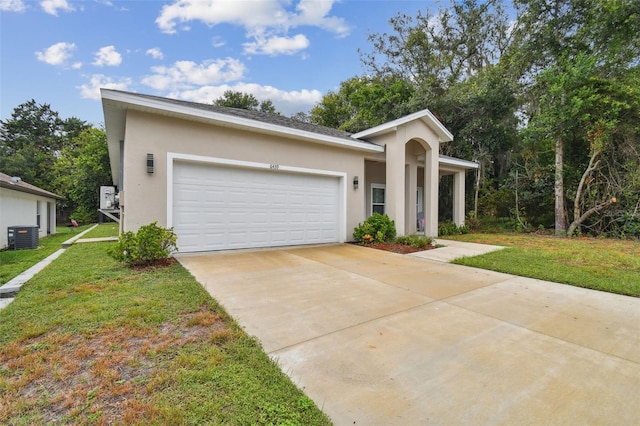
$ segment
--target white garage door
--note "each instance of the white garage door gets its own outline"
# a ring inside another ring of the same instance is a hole
[[[339,178],[331,176],[292,173],[275,170],[235,167],[205,163],[175,162],[173,172],[173,222],[180,252],[188,252],[308,244],[339,242],[339,209],[340,201]]]

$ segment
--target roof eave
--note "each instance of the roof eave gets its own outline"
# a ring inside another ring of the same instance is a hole
[[[367,152],[383,152],[384,148],[367,142],[340,138],[287,127],[229,115],[215,112],[196,109],[174,104],[157,99],[142,98],[135,95],[105,89],[101,89],[103,105],[105,112],[105,126],[109,135],[109,121],[107,117],[107,108],[118,108],[125,110],[132,107],[137,110],[159,113],[187,119],[203,121],[227,127],[231,127],[263,133],[289,137],[327,145]],[[116,138],[118,144],[124,135],[124,113],[121,114],[122,123],[117,123],[121,129]]]
[[[48,191],[29,188],[22,186],[5,182],[0,180],[0,187],[7,189],[30,194],[58,200],[62,200],[65,198],[56,194],[55,194]]]
[[[394,131],[396,128],[409,122],[420,119],[426,123],[438,136],[440,143],[453,141],[453,136],[445,126],[427,109],[425,109],[395,120],[374,127],[354,134],[350,137],[358,139],[365,139],[368,137],[377,136]]]
[[[463,169],[467,170],[474,169],[479,169],[479,164],[475,162],[447,156],[442,156],[442,154],[439,158],[439,165],[450,166],[456,169]]]

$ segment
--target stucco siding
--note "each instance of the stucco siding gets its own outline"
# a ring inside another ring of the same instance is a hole
[[[4,188],[0,188],[0,248],[6,248],[8,244],[7,228],[11,226],[37,226],[37,216],[38,210],[37,203],[40,202],[40,215],[39,238],[46,237],[48,228],[53,233],[55,233],[55,200],[41,196],[21,192]],[[53,208],[48,208],[49,204]]]
[[[346,211],[346,238],[351,240],[353,228],[364,219],[364,205],[365,189],[361,183],[359,190],[354,190],[352,182],[355,175],[364,180],[364,158],[362,153],[308,142],[207,124],[130,110],[127,115],[124,149],[124,182],[121,203],[123,207],[123,229],[135,231],[141,226],[157,220],[160,226],[167,226],[167,167],[168,153],[193,155],[206,157],[347,173]],[[154,174],[146,173],[146,154],[154,154]]]

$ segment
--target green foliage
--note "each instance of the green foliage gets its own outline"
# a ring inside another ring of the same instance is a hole
[[[0,170],[4,173],[14,176],[20,176],[23,181],[55,193],[52,183],[55,177],[53,167],[61,150],[81,131],[90,125],[76,118],[64,120],[60,118],[58,112],[54,111],[49,104],[38,104],[33,99],[20,105],[14,109],[9,119],[0,121]]]
[[[334,128],[354,133],[393,120],[409,113],[407,102],[413,94],[413,88],[410,83],[402,79],[387,76],[383,77],[354,77],[342,82],[337,92],[330,92],[323,97],[322,101],[311,110],[309,118],[312,123]]]
[[[115,259],[132,266],[148,265],[166,258],[177,249],[176,243],[177,237],[172,228],[162,228],[158,226],[156,221],[148,225],[141,226],[136,233],[128,231],[120,235],[118,243],[109,249],[109,254]]]
[[[221,97],[214,100],[212,104],[219,106],[229,107],[262,112],[280,115],[280,114],[275,108],[271,100],[266,100],[261,102],[252,94],[237,91],[227,90]]]
[[[433,238],[420,235],[404,235],[406,236],[401,236],[396,239],[396,242],[401,244],[410,246],[416,248],[423,248],[433,243]]]
[[[65,197],[64,202],[69,210],[72,217],[80,222],[87,223],[96,223],[98,214],[100,186],[111,185],[112,181],[106,134],[103,129],[90,128],[84,130],[70,141],[66,147],[62,149],[54,166],[55,178],[53,182],[55,192]]]
[[[466,225],[459,226],[453,222],[447,221],[439,224],[438,231],[438,236],[445,236],[466,234],[470,232],[470,228]]]
[[[354,230],[353,235],[356,242],[367,244],[372,243],[379,243],[392,241],[396,235],[396,231],[395,222],[393,221],[385,214],[373,213],[365,222],[358,225]]]

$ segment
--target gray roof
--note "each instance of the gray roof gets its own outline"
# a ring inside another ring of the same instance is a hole
[[[276,114],[228,107],[219,106],[212,104],[205,104],[175,99],[151,95],[115,90],[110,91],[131,95],[138,97],[166,102],[190,108],[198,109],[252,120],[314,133],[333,137],[349,139],[366,143],[371,143],[364,140],[351,138],[352,133],[339,130],[324,126],[307,123],[296,119]]]
[[[32,194],[55,199],[63,199],[64,197],[60,196],[49,191],[45,190],[33,185],[27,183],[23,181],[19,178],[12,177],[6,174],[0,172],[0,187],[21,192],[28,193]]]

